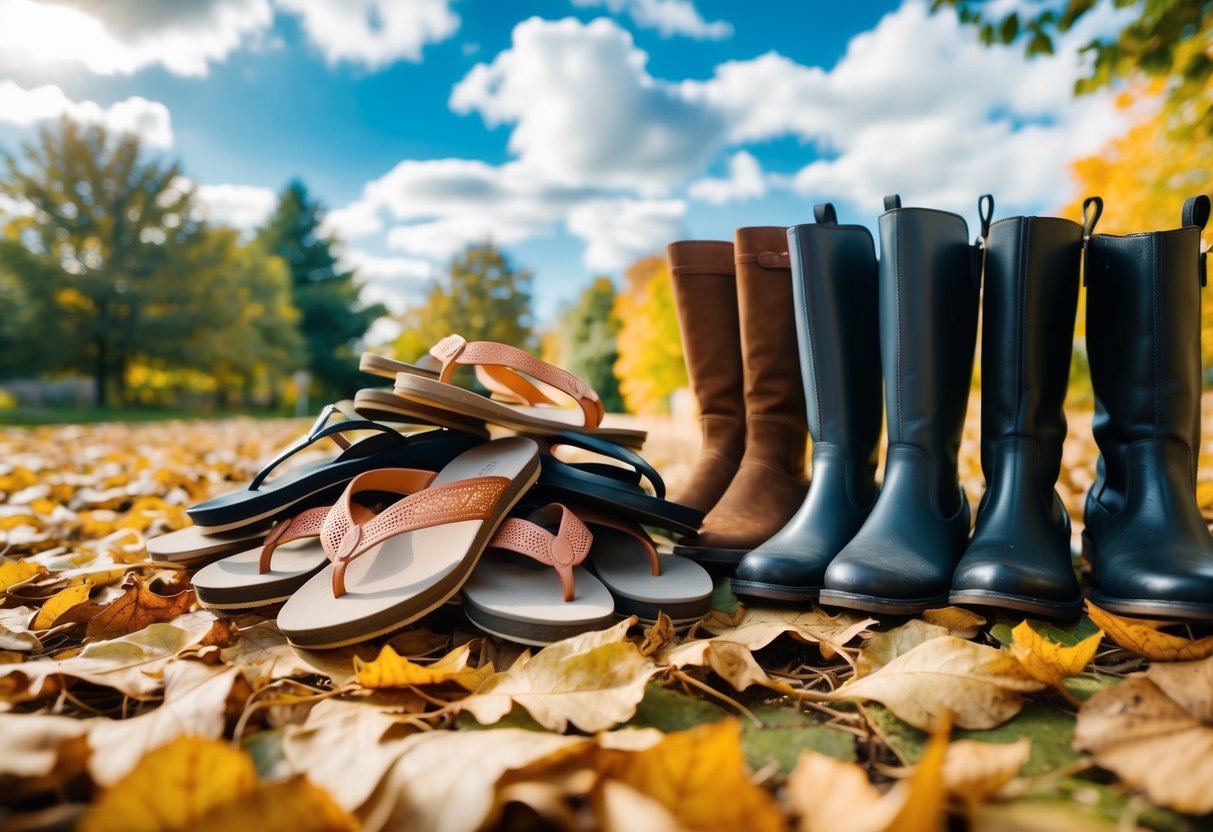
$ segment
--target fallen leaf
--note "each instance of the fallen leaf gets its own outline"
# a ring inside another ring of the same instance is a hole
[[[127,719],[98,719],[89,722],[88,742],[92,752],[88,768],[95,782],[103,786],[111,785],[135,768],[145,754],[185,735],[198,738],[219,739],[224,736],[229,721],[239,715],[252,691],[237,668],[232,666],[213,666],[200,661],[176,660],[167,665],[164,671],[164,702],[152,711]]]
[[[799,832],[883,832],[889,828],[901,807],[905,795],[891,793],[884,795],[869,781],[866,771],[855,763],[841,761],[811,750],[804,750],[787,781],[788,794],[794,810],[799,817]]]
[[[746,771],[739,722],[731,718],[667,735],[660,743],[647,749],[614,757],[604,776],[623,783],[657,801],[676,818],[680,826],[690,830],[746,829],[755,832],[787,829],[785,819],[768,792],[751,781]]]
[[[0,714],[0,778],[35,778],[48,776],[55,768],[64,744],[72,740],[84,738],[89,726],[84,720],[67,717],[42,714]]]
[[[252,794],[222,806],[204,816],[197,824],[191,827],[191,832],[230,832],[234,830],[256,830],[260,832],[352,832],[360,827],[355,819],[339,807],[325,790],[317,787],[303,777],[295,777],[284,781],[265,785]]]
[[[35,613],[34,609],[22,606],[8,609],[0,609],[0,650],[22,652],[40,651],[42,647],[41,639],[29,630],[29,624]]]
[[[1209,724],[1213,711],[1213,657],[1199,661],[1173,665],[1153,665],[1143,674],[1133,674],[1120,683],[1095,693],[1079,710],[1074,742],[1075,747],[1091,754],[1097,764],[1117,774],[1127,785],[1142,789],[1151,800],[1181,812],[1204,816],[1213,810],[1213,727]]]
[[[629,719],[644,696],[645,684],[659,669],[653,662],[642,656],[634,644],[625,640],[627,631],[636,621],[632,617],[607,630],[582,634],[545,647],[525,662],[520,661],[508,670],[491,676],[469,697],[452,704],[452,708],[469,712],[483,725],[494,724],[506,715],[515,703],[526,709],[535,720],[551,731],[563,732],[570,723],[583,731],[594,732],[610,728]]]
[[[48,629],[69,610],[88,601],[93,585],[87,582],[70,586],[58,592],[47,600],[35,616],[31,626],[35,630],[44,630]]]
[[[827,659],[838,653],[845,656],[844,646],[876,621],[846,613],[830,615],[817,608],[804,612],[758,607],[746,607],[739,622],[715,611],[701,622],[701,626],[720,640],[738,643],[753,651],[767,646],[780,635],[787,634],[801,641],[818,644]]]
[[[430,665],[418,665],[401,656],[389,645],[384,645],[378,657],[369,663],[355,656],[354,665],[357,682],[367,688],[383,688],[434,685],[450,682],[473,692],[495,671],[490,663],[482,668],[468,668],[470,649],[469,644],[464,644]]]
[[[923,611],[922,619],[927,623],[945,628],[951,635],[969,639],[975,637],[980,631],[981,627],[987,623],[986,619],[973,611],[953,606]]]
[[[14,560],[4,559],[0,564],[0,591],[6,591],[11,587],[46,571],[45,567],[25,560]]]
[[[1030,756],[1032,744],[1030,739],[1022,738],[1014,743],[992,743],[967,740],[957,740],[948,746],[943,768],[943,782],[948,792],[970,804],[983,802],[996,794],[1017,775]]]
[[[110,639],[143,629],[151,624],[167,622],[189,611],[196,601],[193,590],[187,590],[170,597],[162,596],[154,592],[140,578],[135,577],[125,590],[123,595],[109,604],[98,614],[89,621],[86,633],[90,639]]]
[[[687,828],[659,801],[624,783],[613,780],[604,780],[593,796],[593,806],[601,829],[605,832],[636,832],[641,829],[665,832],[679,832]]]
[[[649,627],[644,630],[644,639],[640,646],[640,651],[643,656],[651,657],[667,645],[676,640],[676,631],[670,617],[663,611],[659,611],[657,620]]]
[[[929,623],[919,619],[913,619],[908,622],[889,631],[875,634],[865,642],[856,660],[855,667],[855,677],[867,676],[926,641],[949,635],[949,631],[946,627]]]
[[[354,680],[353,659],[362,651],[370,646],[364,645],[318,651],[307,651],[292,647],[273,620],[242,616],[236,620],[240,636],[221,652],[223,660],[241,667],[250,681],[298,676],[316,675],[329,677],[335,686],[342,686]]]
[[[1187,661],[1198,660],[1213,656],[1213,635],[1198,639],[1190,639],[1162,632],[1160,627],[1171,626],[1175,622],[1124,618],[1104,611],[1088,600],[1086,608],[1092,621],[1120,647],[1155,661]]]
[[[1093,659],[1102,639],[1103,633],[1099,631],[1073,646],[1065,646],[1051,642],[1036,632],[1026,620],[1012,629],[1013,642],[1009,651],[1032,678],[1069,696],[1062,686],[1063,679],[1079,675]]]
[[[945,821],[945,790],[943,773],[949,742],[951,727],[951,715],[945,714],[937,723],[921,759],[908,779],[894,787],[894,792],[905,792],[904,801],[890,825],[891,832],[943,832]]]
[[[901,719],[923,730],[931,730],[945,714],[952,713],[956,725],[965,728],[991,728],[1013,717],[1022,707],[1021,693],[1040,690],[1043,686],[1026,673],[1009,653],[950,636],[943,636],[923,642],[868,676],[852,679],[831,693],[803,696],[825,700],[854,698],[875,700],[882,703]]]

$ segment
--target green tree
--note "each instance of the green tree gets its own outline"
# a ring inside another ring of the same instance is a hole
[[[1208,46],[1213,42],[1213,0],[1067,0],[1062,4],[1047,4],[1033,15],[1023,16],[1016,10],[993,19],[987,16],[981,0],[932,0],[932,10],[953,6],[962,22],[977,27],[983,42],[1009,44],[1023,40],[1027,55],[1053,54],[1055,37],[1072,29],[1077,22],[1102,6],[1133,7],[1136,13],[1114,37],[1097,37],[1083,47],[1095,57],[1089,74],[1077,82],[1076,93],[1088,92],[1126,79],[1155,79],[1164,81],[1168,102],[1180,126],[1190,128],[1202,124],[1206,131],[1213,130],[1213,102],[1207,94],[1207,83],[1213,74],[1213,54]]]
[[[446,335],[458,334],[470,341],[489,340],[527,349],[534,347],[531,285],[532,277],[530,270],[515,268],[506,254],[488,241],[471,245],[454,258],[447,272],[434,280],[423,303],[406,311],[401,320],[403,332],[393,346],[393,351],[404,360],[415,360]]]
[[[343,398],[353,393],[363,380],[357,368],[356,345],[375,320],[388,312],[380,303],[365,307],[359,300],[360,289],[353,272],[341,270],[338,265],[334,239],[321,233],[324,209],[318,201],[311,199],[303,183],[295,179],[281,192],[276,209],[258,234],[258,240],[265,250],[282,258],[290,271],[293,302],[300,312],[299,326],[307,348],[307,365],[320,392],[331,398]]]
[[[607,412],[623,412],[624,403],[614,368],[618,359],[617,336],[622,325],[615,313],[617,293],[611,279],[598,276],[581,294],[575,303],[563,311],[559,318],[558,326],[545,341],[545,359],[562,366],[582,379],[599,394]]]
[[[0,248],[0,260],[10,273],[16,275],[28,302],[46,327],[36,335],[41,354],[29,357],[31,369],[63,371],[90,367],[97,405],[107,404],[111,391],[126,399],[125,379],[132,360],[143,348],[149,325],[160,315],[153,298],[171,293],[169,266],[197,226],[190,218],[192,191],[180,187],[179,166],[144,156],[136,135],[112,136],[103,126],[81,126],[65,118],[41,130],[37,142],[25,147],[19,156],[4,154],[5,177],[0,190],[32,204],[34,215],[11,220]]]
[[[670,394],[688,384],[670,277],[664,257],[654,256],[637,261],[626,272],[627,288],[618,295],[615,308],[617,318],[621,323],[618,340],[619,359],[614,367],[620,382],[621,393],[629,411],[639,413],[665,412],[668,408]]]

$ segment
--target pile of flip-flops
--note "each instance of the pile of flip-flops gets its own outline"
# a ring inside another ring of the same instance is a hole
[[[659,550],[644,527],[693,535],[703,518],[697,510],[669,501],[659,474],[634,451],[644,445],[645,432],[604,427],[602,401],[583,381],[512,346],[449,336],[413,365],[365,353],[361,369],[394,380],[394,390],[362,390],[351,404],[328,405],[307,434],[269,463],[243,488],[189,508],[194,526],[148,541],[152,558],[201,567],[193,579],[199,602],[218,611],[279,606],[277,624],[293,644],[310,649],[347,645],[397,630],[458,599],[471,622],[488,633],[527,644],[545,644],[634,615],[651,622],[663,611],[677,624],[698,620],[709,610],[713,583],[702,566]],[[452,374],[459,366],[470,367],[489,396],[453,385]],[[565,462],[554,453],[562,445],[602,458],[594,462]],[[326,438],[341,448],[336,456],[299,464]],[[490,425],[512,431],[519,435],[490,438]],[[556,400],[567,397],[576,407],[563,406]],[[348,434],[371,432],[351,442]]]

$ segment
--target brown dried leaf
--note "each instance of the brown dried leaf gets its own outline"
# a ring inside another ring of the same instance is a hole
[[[949,635],[949,629],[917,619],[912,619],[907,623],[886,632],[875,634],[865,642],[856,660],[855,669],[856,678],[866,676],[885,666],[894,659],[926,641]]]
[[[962,638],[970,639],[976,636],[987,622],[985,618],[970,610],[953,606],[934,609],[924,611],[922,618],[926,623],[945,628],[952,635]]]
[[[995,795],[1016,776],[1031,754],[1032,739],[1023,737],[1012,743],[993,743],[959,740],[948,746],[943,768],[943,779],[947,792],[970,803],[979,803]]]
[[[779,636],[786,633],[801,641],[818,644],[827,659],[837,652],[845,655],[842,648],[876,621],[847,613],[830,615],[817,608],[805,612],[759,607],[746,608],[740,621],[736,622],[715,612],[702,622],[702,626],[719,640],[740,643],[752,651],[767,646]]]
[[[689,666],[708,667],[738,690],[743,691],[756,684],[789,694],[793,689],[785,682],[771,678],[757,662],[750,649],[743,644],[726,640],[722,637],[708,639],[698,639],[686,642],[667,651],[660,658],[662,663],[672,667],[681,668]]]
[[[87,637],[94,639],[110,639],[143,629],[152,624],[168,622],[190,610],[196,602],[193,590],[187,590],[170,597],[161,596],[152,591],[137,575],[126,585],[124,594],[106,607],[89,621],[87,628]]]

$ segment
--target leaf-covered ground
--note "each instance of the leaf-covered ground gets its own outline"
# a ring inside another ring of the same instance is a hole
[[[146,561],[145,539],[186,524],[185,505],[245,483],[263,458],[302,430],[298,421],[229,421],[0,431],[0,828],[165,829],[477,829],[928,830],[949,818],[955,829],[1213,829],[1213,635],[1114,618],[1092,608],[1080,622],[1063,626],[943,609],[914,620],[740,606],[722,581],[712,613],[688,632],[630,622],[533,651],[477,634],[453,605],[389,639],[341,650],[305,654],[288,647],[269,613],[222,617],[197,608],[186,571]],[[1077,510],[1096,454],[1080,418],[1075,421],[1060,490]],[[676,478],[686,453],[684,432],[657,422],[647,455]],[[965,468],[969,492],[981,493],[980,471]],[[964,458],[975,459],[975,436],[968,435]]]

